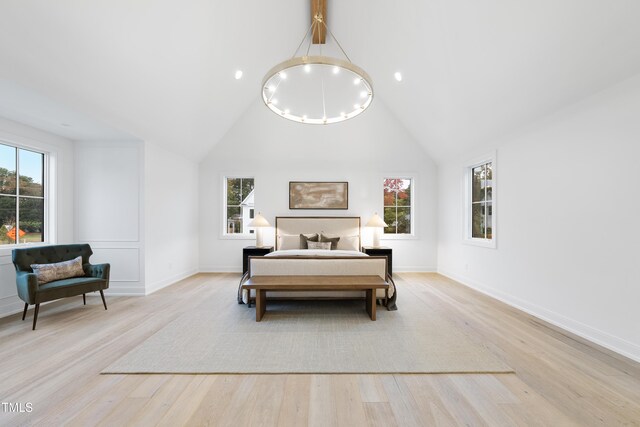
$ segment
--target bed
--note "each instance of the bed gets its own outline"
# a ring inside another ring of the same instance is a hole
[[[312,217],[276,217],[275,224],[276,234],[275,251],[263,257],[249,257],[248,272],[242,277],[238,290],[238,303],[250,305],[255,299],[255,291],[243,288],[243,284],[255,276],[378,276],[390,285],[385,289],[378,289],[375,296],[377,301],[389,310],[396,310],[397,289],[387,270],[386,257],[369,256],[361,252],[361,226],[359,217],[336,217],[314,216]],[[357,299],[366,297],[363,291],[348,291],[316,292],[311,291],[266,293],[266,299]],[[312,238],[317,234],[318,240],[335,239],[331,243],[333,249],[301,249],[301,235]]]

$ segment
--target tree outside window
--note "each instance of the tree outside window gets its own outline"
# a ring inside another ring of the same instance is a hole
[[[44,154],[7,145],[0,143],[0,245],[44,242],[44,216],[45,202],[44,179]]]
[[[493,195],[493,165],[491,161],[471,168],[471,237],[475,238],[491,240],[493,233],[493,207],[492,203]]]
[[[246,178],[226,177],[226,192],[225,197],[226,203],[225,220],[226,234],[247,234],[254,233],[247,226],[251,219],[254,208],[254,178]]]
[[[384,221],[389,226],[384,229],[384,234],[412,234],[412,214],[413,210],[412,185],[412,178],[385,178],[383,186],[384,200]]]

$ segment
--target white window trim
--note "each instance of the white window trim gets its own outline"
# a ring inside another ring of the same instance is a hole
[[[44,231],[43,242],[22,243],[2,245],[0,247],[0,254],[4,254],[10,252],[15,249],[55,244],[56,240],[55,217],[55,200],[52,200],[55,190],[55,165],[56,153],[53,151],[49,151],[47,144],[41,144],[45,147],[22,143],[11,139],[4,138],[0,138],[0,144],[39,153],[44,155],[43,163],[44,195]]]
[[[254,179],[254,190],[255,188],[255,178],[254,174],[244,174],[235,173],[231,174],[221,174],[222,196],[223,201],[222,205],[220,231],[219,238],[227,240],[256,240],[256,234],[247,232],[243,233],[235,233],[233,234],[227,233],[226,225],[227,199],[226,194],[227,196],[227,178],[250,178]]]
[[[416,232],[416,209],[417,205],[416,188],[417,174],[399,173],[388,173],[381,176],[380,183],[385,179],[391,178],[396,179],[410,179],[412,188],[411,200],[411,233],[405,234],[388,234],[383,231],[380,237],[380,240],[413,240],[418,239]],[[384,218],[384,192],[381,190],[381,207],[382,205],[381,214],[382,218]]]
[[[494,150],[484,155],[479,156],[467,162],[464,167],[463,172],[464,181],[463,186],[463,243],[470,245],[494,249],[497,248],[497,177],[497,160],[496,151]],[[478,238],[472,237],[471,204],[471,175],[473,167],[492,162],[492,234],[492,239]]]

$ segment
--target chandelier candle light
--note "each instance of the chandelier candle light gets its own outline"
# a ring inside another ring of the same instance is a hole
[[[256,228],[256,247],[261,248],[263,247],[263,228],[270,227],[270,225],[266,218],[259,213],[248,223],[248,227]]]
[[[284,118],[304,124],[329,124],[341,122],[359,115],[369,107],[373,99],[373,85],[370,77],[363,69],[352,63],[340,44],[327,26],[322,13],[318,12],[313,17],[311,26],[291,58],[273,67],[265,76],[262,83],[262,99],[270,110]],[[319,55],[310,56],[309,51],[313,40],[321,30],[326,31],[334,40],[346,59],[341,59],[322,55],[321,44]],[[303,56],[296,56],[308,37],[308,46]]]
[[[364,227],[369,227],[374,228],[373,241],[373,248],[380,248],[380,230],[388,226],[380,216],[376,212],[367,223]]]

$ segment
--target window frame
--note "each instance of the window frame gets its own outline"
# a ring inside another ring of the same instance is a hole
[[[497,165],[496,150],[483,155],[466,162],[463,175],[464,179],[463,204],[463,208],[464,212],[463,216],[464,220],[463,227],[463,243],[471,245],[493,249],[497,249],[497,175]],[[472,232],[473,223],[472,212],[473,207],[472,196],[472,187],[473,169],[491,162],[492,167],[491,171],[492,173],[491,186],[492,190],[491,203],[491,221],[492,239],[473,237]]]
[[[384,233],[384,229],[380,236],[380,240],[410,240],[417,239],[416,230],[416,208],[417,204],[416,191],[416,183],[417,179],[415,174],[399,173],[387,173],[382,176],[379,182],[383,184],[380,192],[381,196],[381,204],[382,208],[380,212],[383,219],[384,219],[384,210],[385,206],[384,201],[384,179],[407,179],[411,180],[411,203],[410,207],[411,223],[411,232],[399,234]]]
[[[227,230],[227,179],[254,179],[254,192],[256,188],[255,183],[256,179],[254,174],[248,174],[234,173],[232,174],[225,174],[221,175],[222,187],[222,202],[220,239],[239,240],[256,240],[256,233],[249,233],[249,230],[242,233],[228,233]],[[254,204],[254,210],[255,208],[255,202]]]
[[[55,157],[54,153],[45,150],[41,147],[37,147],[0,137],[0,144],[11,147],[16,149],[16,205],[18,208],[20,197],[33,198],[40,199],[40,197],[19,195],[19,176],[20,172],[19,157],[19,150],[23,150],[32,152],[43,155],[43,198],[43,240],[40,242],[18,243],[0,245],[0,252],[5,252],[9,250],[34,246],[50,245],[55,243],[55,232],[52,219],[53,215],[51,211],[53,204],[50,200],[54,180],[50,171],[52,168],[50,164]],[[16,227],[19,228],[19,209],[16,208]],[[2,197],[12,197],[12,195],[5,195]]]

